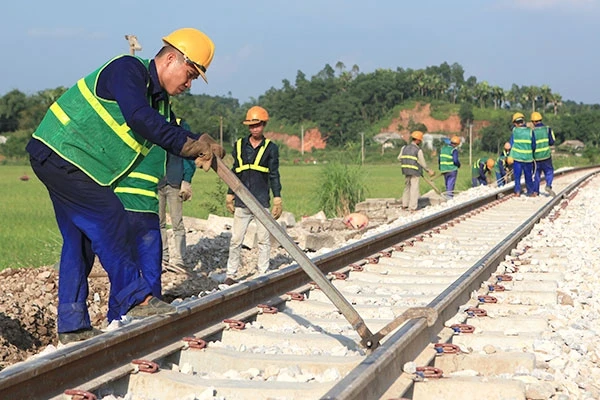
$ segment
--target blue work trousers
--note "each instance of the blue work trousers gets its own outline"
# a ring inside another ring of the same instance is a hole
[[[486,186],[487,184],[487,180],[485,177],[477,176],[476,177],[472,177],[472,187],[482,186]]]
[[[534,184],[534,192],[539,194],[540,188],[541,175],[543,172],[545,179],[547,187],[552,188],[554,170],[551,157],[547,159],[536,161],[535,177]]]
[[[142,302],[151,291],[147,283],[141,276],[136,262],[132,237],[126,212],[118,198],[110,187],[100,186],[75,166],[64,162],[57,154],[53,153],[44,160],[31,159],[32,168],[37,176],[47,188],[54,207],[57,222],[63,238],[59,275],[57,332],[61,333],[90,328],[90,320],[86,304],[89,291],[87,279],[94,261],[94,254],[98,255],[103,267],[107,272],[111,284],[109,293],[107,318],[109,322],[120,318],[133,306]]]
[[[514,177],[514,183],[515,181],[514,190],[515,193],[521,193],[521,175],[524,175],[527,192],[528,196],[534,193],[533,170],[533,162],[525,162],[515,161],[513,165]]]
[[[161,286],[162,264],[162,244],[160,224],[158,214],[147,212],[134,212],[128,211],[129,223],[135,235],[137,256],[138,263],[141,267],[141,274],[148,284],[154,297],[162,299]]]
[[[449,172],[443,173],[445,183],[446,191],[445,195],[450,198],[452,198],[454,194],[455,186],[457,178],[458,170],[454,170]]]

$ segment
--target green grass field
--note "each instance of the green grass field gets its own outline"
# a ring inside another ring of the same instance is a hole
[[[28,165],[12,166],[0,166],[0,208],[1,212],[0,239],[0,268],[33,267],[53,264],[59,259],[62,240],[54,216],[53,208],[45,188],[33,173]],[[315,197],[319,190],[319,180],[321,168],[327,168],[327,164],[315,165],[282,165],[280,169],[283,190],[282,195],[284,210],[292,212],[298,221],[302,216],[312,215],[320,210]],[[198,170],[194,177],[192,184],[194,195],[192,200],[184,204],[184,214],[191,217],[206,218],[210,212],[226,216],[224,202],[226,188],[213,171],[207,172]],[[367,198],[400,198],[404,185],[399,164],[395,163],[363,166],[368,190]],[[461,154],[461,166],[456,191],[463,191],[471,186],[471,173],[467,155]],[[555,168],[585,164],[587,160],[573,157],[555,158]],[[433,180],[439,190],[444,190],[443,178],[438,173]],[[421,194],[432,190],[425,181],[421,179]],[[18,178],[24,175],[29,175],[29,181],[22,181]],[[430,161],[430,166],[437,165]]]

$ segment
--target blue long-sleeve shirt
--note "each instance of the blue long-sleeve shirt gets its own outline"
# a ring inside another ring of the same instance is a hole
[[[194,134],[173,123],[169,123],[162,115],[148,103],[149,96],[153,105],[159,101],[165,99],[167,95],[160,85],[154,59],[150,61],[149,70],[135,57],[125,56],[116,59],[109,63],[100,74],[98,78],[96,91],[97,95],[108,100],[115,100],[118,104],[128,126],[137,133],[152,142],[162,147],[172,154],[179,155],[187,138],[197,139],[199,135]],[[32,139],[26,147],[31,156],[39,160],[45,160],[53,151],[40,141]],[[171,121],[176,121],[173,112],[170,117]]]

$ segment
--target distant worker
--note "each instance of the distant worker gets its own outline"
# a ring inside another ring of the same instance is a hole
[[[536,145],[534,153],[534,159],[536,164],[535,168],[534,189],[534,193],[539,194],[541,175],[543,171],[546,183],[545,188],[546,192],[553,196],[557,196],[552,187],[554,171],[551,155],[551,151],[550,146],[553,146],[555,142],[555,137],[551,128],[542,123],[542,115],[538,112],[533,112],[531,115],[531,121],[533,125],[533,133]]]
[[[166,173],[162,179],[158,182],[158,211],[162,241],[162,264],[164,269],[180,272],[184,265],[183,259],[185,255],[186,247],[186,232],[183,220],[183,203],[191,199],[193,194],[191,184],[196,168],[193,160],[187,160],[172,154],[167,154],[166,165]],[[166,215],[167,206],[169,211],[174,241],[174,248],[170,250],[167,232]],[[177,123],[185,129],[192,130],[186,121],[178,118]]]
[[[495,165],[495,161],[491,158],[484,158],[486,157],[477,159],[473,165],[472,170],[472,186],[476,187],[481,185],[486,186],[491,179],[491,172]]]
[[[528,195],[534,197],[538,195],[534,192],[533,171],[533,154],[536,145],[532,130],[525,125],[525,117],[521,112],[513,113],[512,120],[514,126],[512,130],[510,141],[511,149],[509,154],[514,160],[513,168],[515,185],[514,186],[514,192],[517,197],[521,195],[521,175],[524,175],[527,192]]]
[[[510,154],[511,146],[510,142],[505,142],[503,146],[503,150],[502,151],[501,156],[505,158],[506,157]]]
[[[446,190],[445,195],[450,198],[453,198],[458,171],[461,165],[459,159],[457,146],[462,142],[459,136],[454,136],[441,148],[438,162],[440,171],[444,177]]]
[[[197,135],[171,123],[170,97],[188,91],[196,77],[206,78],[205,74],[213,58],[215,45],[207,35],[193,28],[184,28],[175,31],[163,38],[163,46],[154,59],[143,59],[129,55],[116,56],[79,81],[54,102],[35,131],[26,148],[34,171],[49,192],[63,240],[59,271],[57,329],[60,342],[65,343],[88,339],[102,332],[92,328],[87,307],[88,279],[96,253],[110,280],[107,318],[109,323],[113,320],[120,320],[123,315],[145,316],[175,312],[175,307],[158,299],[140,273],[141,268],[133,247],[133,238],[126,211],[113,189],[113,185],[128,174],[149,153],[153,142],[173,154],[195,160],[203,165],[210,164],[213,154],[224,156],[223,149],[208,135]]]
[[[434,175],[434,171],[427,168],[427,166],[422,149],[419,147],[423,139],[423,133],[420,131],[413,131],[411,134],[411,143],[403,146],[397,158],[401,163],[402,173],[405,177],[405,185],[402,198],[402,208],[407,209],[412,212],[416,211],[418,207],[418,199],[420,194],[419,189],[419,179],[425,169],[431,177]]]
[[[259,106],[254,106],[249,109],[243,124],[248,126],[249,135],[236,141],[232,154],[234,161],[232,170],[263,207],[268,210],[270,205],[270,191],[273,195],[273,206],[271,212],[274,219],[281,217],[282,209],[281,188],[279,169],[279,151],[277,145],[263,135],[269,116],[267,110]],[[228,211],[234,214],[234,218],[227,265],[226,278],[224,284],[231,285],[237,282],[235,278],[241,265],[241,247],[249,224],[255,219],[256,223],[256,234],[258,246],[258,273],[263,274],[268,271],[270,264],[271,239],[269,231],[258,221],[241,200],[234,195],[230,188],[225,198]]]
[[[503,186],[510,181],[512,174],[512,169],[514,162],[513,158],[509,156],[505,157],[503,158],[501,154],[496,161],[494,169],[496,177],[496,181],[498,188]]]

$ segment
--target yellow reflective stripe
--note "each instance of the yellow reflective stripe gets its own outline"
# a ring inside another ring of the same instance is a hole
[[[409,159],[413,160],[418,161],[418,158],[414,156],[405,155],[401,155],[401,157],[399,158]]]
[[[441,160],[440,165],[454,165],[454,163],[452,162],[446,161],[442,161]]]
[[[443,158],[453,159],[453,156],[452,155],[444,154],[440,154],[440,157]]]
[[[136,188],[126,187],[118,187],[114,189],[115,193],[122,193],[140,195],[154,198],[158,199],[158,194],[154,191]]]
[[[50,109],[62,125],[66,125],[70,122],[70,118],[68,116],[60,106],[59,104],[55,102],[51,105]]]
[[[525,154],[530,153],[533,151],[530,149],[524,149],[524,150],[516,148],[513,147],[511,151],[513,151],[517,153],[521,153]]]
[[[514,139],[514,143],[531,143],[531,139]]]
[[[157,177],[148,174],[137,172],[133,172],[128,175],[128,178],[135,178],[147,181],[158,184],[159,180]]]
[[[136,140],[129,135],[130,127],[125,123],[119,124],[102,105],[89,89],[85,83],[83,78],[77,82],[77,86],[85,99],[110,129],[114,131],[121,139],[124,143],[137,153],[141,153],[146,156],[149,150],[149,149],[136,141]]]
[[[419,169],[418,167],[413,165],[401,164],[401,168],[406,168],[418,170]]]
[[[268,173],[270,168],[261,166],[259,164],[266,149],[270,141],[269,139],[265,139],[265,142],[263,146],[261,146],[253,164],[243,164],[243,161],[241,157],[241,145],[242,139],[239,139],[236,144],[238,162],[239,166],[235,170],[235,172],[239,172],[247,170],[255,170],[261,172]]]

